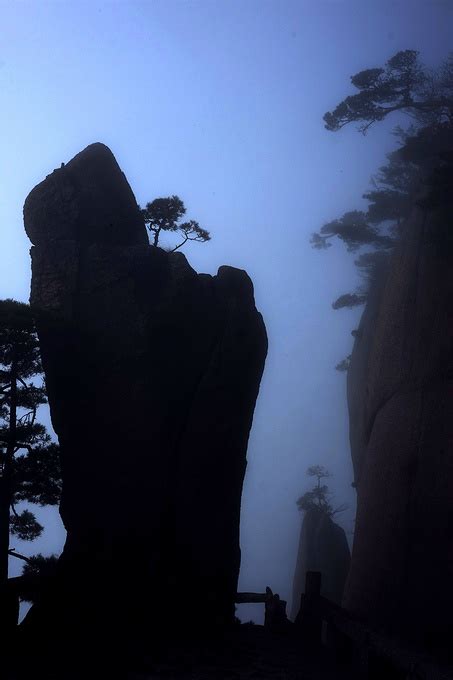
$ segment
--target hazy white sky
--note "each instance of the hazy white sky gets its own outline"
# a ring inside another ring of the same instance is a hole
[[[188,216],[212,232],[212,242],[186,247],[185,253],[196,270],[215,274],[219,265],[230,264],[247,270],[254,280],[257,306],[263,314],[269,334],[269,354],[250,441],[249,460],[243,503],[241,589],[260,590],[268,585],[289,599],[300,520],[294,501],[307,488],[306,467],[315,463],[325,464],[335,474],[331,483],[339,502],[354,502],[348,442],[344,375],[336,373],[334,365],[350,352],[358,312],[332,312],[330,302],[355,284],[355,272],[349,257],[339,247],[322,254],[309,248],[310,233],[348,209],[360,208],[369,177],[384,160],[394,141],[389,132],[395,120],[371,130],[366,139],[351,128],[335,134],[324,130],[322,116],[350,92],[349,77],[361,69],[381,65],[399,49],[419,49],[426,64],[434,65],[452,49],[453,2],[437,0],[376,1],[306,0],[173,0],[102,2],[29,0],[25,2],[0,1],[0,128],[2,135],[0,166],[0,296],[27,301],[30,281],[29,244],[22,227],[22,203],[33,186],[91,142],[101,141],[109,145],[127,176],[139,203],[176,193],[185,201]],[[17,549],[34,552],[59,550],[63,535],[54,513],[45,512],[48,524],[44,538],[29,546],[13,541]],[[348,532],[352,531],[353,507],[340,520]]]

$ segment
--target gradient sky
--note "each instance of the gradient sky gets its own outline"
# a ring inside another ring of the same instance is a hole
[[[335,134],[324,130],[322,116],[350,92],[349,76],[365,68],[379,66],[400,49],[419,49],[423,62],[434,67],[453,47],[453,2],[449,0],[364,1],[318,0],[173,0],[102,2],[29,0],[25,2],[0,1],[0,128],[2,135],[0,163],[0,296],[28,301],[30,279],[29,244],[22,227],[23,200],[35,184],[90,143],[100,141],[110,146],[140,203],[176,193],[185,201],[188,219],[195,219],[212,233],[211,243],[189,245],[184,251],[195,270],[214,274],[222,263],[246,269],[254,281],[257,307],[263,313],[269,336],[269,353],[250,440],[241,525],[242,561],[240,589],[261,591],[267,585],[289,600],[301,518],[294,502],[309,485],[304,470],[313,463],[325,464],[333,474],[331,484],[338,502],[350,502],[351,508],[338,519],[352,540],[354,497],[348,442],[345,377],[333,368],[352,348],[351,330],[357,325],[359,311],[331,311],[331,301],[352,288],[357,279],[351,259],[339,246],[324,253],[310,249],[310,233],[347,210],[365,206],[360,196],[368,187],[369,178],[395,144],[390,132],[396,118],[372,129],[365,138],[352,127]],[[45,536],[30,545],[14,540],[12,545],[26,553],[60,551],[64,535],[56,511],[39,512],[46,522]],[[12,560],[12,574],[21,570],[17,560]]]

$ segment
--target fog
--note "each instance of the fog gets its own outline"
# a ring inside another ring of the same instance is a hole
[[[333,475],[329,482],[337,503],[349,503],[349,509],[337,517],[352,545],[355,501],[348,438],[345,374],[337,372],[334,366],[350,352],[361,309],[332,311],[331,302],[357,284],[353,259],[339,243],[325,253],[311,249],[310,234],[348,210],[363,208],[370,178],[396,144],[390,132],[399,119],[386,120],[363,137],[352,125],[334,134],[325,130],[322,116],[351,92],[350,76],[363,69],[379,66],[401,49],[418,49],[425,64],[435,66],[451,51],[453,3],[439,1],[371,2],[250,0],[246,2],[165,0],[152,2],[2,3],[2,36],[0,55],[2,154],[0,166],[0,297],[28,301],[30,281],[29,243],[23,230],[22,208],[25,197],[38,182],[93,141],[109,145],[141,205],[157,197],[176,194],[184,200],[188,216],[210,231],[212,240],[205,244],[189,244],[182,250],[195,270],[214,274],[223,263],[247,270],[254,283],[257,309],[263,314],[269,338],[269,352],[251,433],[242,506],[240,590],[261,591],[268,586],[290,601],[301,518],[295,501],[311,484],[304,471],[311,464],[325,465]],[[29,544],[14,539],[11,545],[24,554],[60,552],[65,535],[55,509],[38,509],[37,516],[45,525],[44,536]],[[260,606],[241,606],[240,618],[262,621]],[[22,564],[11,558],[11,575],[19,574]]]

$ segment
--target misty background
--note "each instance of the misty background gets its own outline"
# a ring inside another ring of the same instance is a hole
[[[369,188],[369,180],[397,143],[390,133],[399,120],[397,116],[374,126],[364,138],[352,125],[337,133],[325,131],[322,116],[352,91],[350,76],[363,69],[379,66],[401,49],[418,49],[423,63],[434,67],[452,50],[453,2],[437,0],[378,1],[304,0],[157,0],[150,2],[40,2],[0,2],[0,114],[2,139],[0,161],[0,297],[28,301],[30,281],[29,242],[23,230],[22,207],[27,194],[42,179],[93,141],[109,145],[141,205],[155,198],[177,194],[187,206],[187,219],[195,219],[212,234],[207,244],[187,244],[183,250],[194,270],[214,274],[223,263],[247,270],[253,281],[257,308],[263,314],[269,338],[269,352],[250,437],[241,522],[242,563],[239,590],[262,591],[267,585],[290,602],[301,519],[295,501],[313,482],[304,474],[308,465],[321,464],[330,469],[334,504],[349,503],[349,509],[336,518],[352,545],[355,505],[348,437],[345,374],[335,371],[335,365],[350,353],[361,309],[332,311],[331,301],[354,287],[358,279],[353,259],[340,244],[324,253],[310,248],[310,234],[346,211],[367,206],[361,194]],[[56,508],[37,509],[37,519],[46,526],[42,537],[29,544],[13,538],[11,546],[26,554],[61,552],[65,534]],[[242,605],[239,617],[262,621],[263,605]],[[23,563],[11,557],[11,575],[19,575]],[[111,400],[120,418],[122,393]],[[161,245],[176,245],[166,234]]]

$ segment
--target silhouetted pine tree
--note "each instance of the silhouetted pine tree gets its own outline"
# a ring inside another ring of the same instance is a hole
[[[311,244],[318,249],[328,249],[335,238],[343,242],[349,252],[356,252],[365,247],[355,261],[363,282],[355,292],[343,294],[333,302],[333,309],[350,308],[366,303],[370,282],[384,269],[390,253],[401,235],[402,227],[415,202],[425,208],[447,206],[450,212],[452,207],[453,159],[453,55],[449,56],[435,72],[420,64],[418,51],[406,50],[397,53],[383,67],[365,70],[351,77],[351,82],[358,92],[345,98],[334,110],[323,115],[326,129],[336,131],[353,122],[359,123],[359,130],[365,135],[373,124],[396,112],[407,114],[411,119],[411,125],[405,130],[398,126],[394,132],[400,143],[400,148],[387,155],[388,161],[372,179],[372,188],[362,196],[370,203],[367,210],[353,210],[326,224],[311,237]],[[453,245],[453,232],[446,227],[450,220],[446,219],[439,226],[437,237],[445,244]],[[348,370],[349,358],[337,364],[337,370]],[[423,190],[424,199],[419,199]]]
[[[348,508],[347,504],[343,504],[335,508],[331,505],[332,496],[327,485],[320,481],[332,476],[324,466],[314,465],[307,469],[306,474],[311,477],[316,477],[317,481],[314,487],[303,494],[297,501],[298,509],[304,512],[312,510],[316,510],[330,517],[342,512]]]
[[[8,576],[8,555],[15,553],[9,550],[10,533],[23,540],[33,540],[39,536],[43,529],[30,509],[18,513],[15,506],[21,500],[42,505],[58,504],[60,495],[61,483],[58,446],[51,442],[44,426],[36,420],[38,406],[46,403],[45,389],[42,380],[42,369],[37,335],[32,312],[28,305],[11,300],[2,300],[0,304],[0,587],[6,583]]]
[[[184,239],[170,251],[173,252],[180,248],[188,241],[192,241],[205,242],[210,240],[210,234],[195,221],[191,220],[187,222],[180,223],[180,220],[187,211],[182,200],[178,196],[174,195],[173,196],[164,198],[158,198],[146,204],[146,208],[140,209],[146,225],[153,237],[153,245],[157,247],[159,240],[162,231],[179,232]]]

